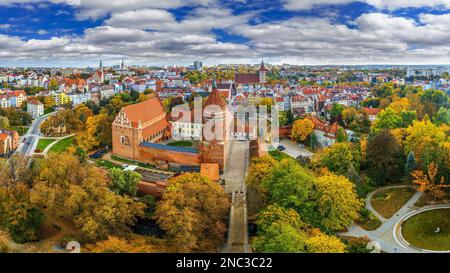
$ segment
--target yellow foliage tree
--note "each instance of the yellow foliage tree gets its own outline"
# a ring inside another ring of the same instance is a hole
[[[305,242],[308,253],[345,253],[345,244],[336,237],[327,235],[319,231],[315,231],[311,237],[307,238]]]
[[[356,193],[354,184],[345,177],[329,173],[329,174],[322,176],[317,179],[315,184],[317,204],[321,219],[320,217],[321,226],[326,229],[335,231],[344,229],[355,220],[359,218],[359,212],[362,207],[362,203],[359,199]]]
[[[170,243],[173,245],[176,251],[186,252],[195,251],[209,251],[222,243],[226,229],[223,219],[227,216],[229,205],[229,199],[223,188],[218,184],[199,174],[193,174],[187,173],[170,180],[161,200],[158,202],[155,214],[155,218],[160,226],[165,230]]]
[[[408,111],[410,108],[410,103],[408,99],[406,98],[401,98],[391,103],[389,106],[392,109],[397,113],[400,113],[404,111]]]
[[[147,253],[156,252],[153,246],[148,244],[142,239],[128,240],[114,236],[110,236],[107,240],[101,241],[95,244],[86,245],[84,248],[86,252],[97,253]]]
[[[310,134],[313,133],[314,125],[314,124],[311,120],[307,119],[302,119],[294,122],[291,134],[291,138],[297,141],[305,141]]]

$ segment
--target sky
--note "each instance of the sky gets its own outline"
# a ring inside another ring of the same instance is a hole
[[[237,0],[24,0],[0,0],[0,66],[59,66],[64,67],[97,65],[101,59],[105,65],[118,65],[124,58],[126,64],[147,65],[187,65],[196,60],[203,61],[205,65],[245,63],[258,63],[262,60],[274,64],[323,65],[346,64],[450,64],[450,0]]]

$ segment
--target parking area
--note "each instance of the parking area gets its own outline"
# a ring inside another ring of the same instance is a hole
[[[297,158],[300,156],[310,158],[313,156],[313,155],[314,154],[305,148],[301,147],[297,144],[288,140],[280,140],[280,145],[285,147],[285,148],[282,152],[296,159]]]

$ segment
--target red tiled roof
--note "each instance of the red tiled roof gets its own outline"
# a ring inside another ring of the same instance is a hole
[[[369,115],[371,115],[376,116],[380,111],[380,109],[376,108],[370,108],[366,107],[362,109]]]
[[[204,108],[209,105],[217,105],[223,109],[226,107],[226,103],[222,96],[219,93],[217,89],[213,89],[212,91],[205,102],[204,107]]]
[[[149,137],[159,132],[168,127],[169,123],[167,122],[165,118],[147,127],[142,130],[142,137],[145,138]]]
[[[138,126],[139,121],[144,122],[151,120],[159,116],[165,112],[161,103],[157,97],[154,97],[143,102],[127,106],[123,108],[126,115],[131,122],[134,128]]]
[[[0,133],[0,141],[2,141],[6,140],[9,136],[9,135],[4,133]]]
[[[235,83],[240,84],[254,84],[259,83],[259,74],[255,73],[246,73],[244,74],[236,74],[235,77]]]

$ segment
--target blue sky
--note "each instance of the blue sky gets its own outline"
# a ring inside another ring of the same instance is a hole
[[[450,0],[279,0],[275,1],[253,0],[48,0],[0,0],[0,60],[3,66],[83,66],[97,64],[101,58],[105,64],[118,64],[123,57],[127,63],[153,65],[189,64],[194,60],[202,60],[207,64],[230,63],[254,63],[263,58],[268,62],[311,65],[326,64],[450,64]]]

